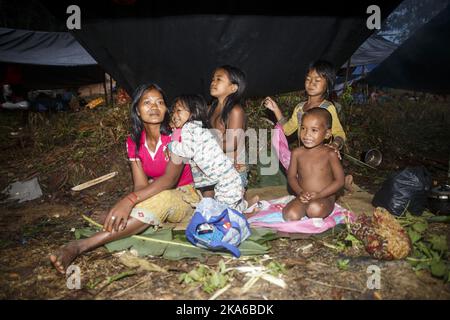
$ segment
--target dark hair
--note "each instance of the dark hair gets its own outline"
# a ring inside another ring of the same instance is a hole
[[[327,87],[325,94],[324,93],[324,98],[329,99],[331,98],[331,94],[333,90],[336,77],[336,72],[334,67],[333,64],[327,61],[323,60],[318,60],[311,63],[308,68],[308,73],[314,70],[322,77],[326,79]]]
[[[324,120],[325,120],[325,122],[327,129],[331,129],[332,127],[332,116],[330,112],[326,109],[325,108],[315,107],[305,112],[302,117],[302,121],[303,123],[303,119],[308,115],[312,115],[320,117]]]
[[[143,95],[146,91],[154,89],[161,93],[164,101],[166,101],[166,97],[163,91],[157,84],[152,83],[150,84],[144,84],[137,87],[133,94],[131,105],[131,113],[130,117],[131,121],[131,138],[135,145],[136,146],[135,151],[136,155],[138,154],[140,145],[140,140],[141,136],[144,126],[138,112],[139,103]],[[160,133],[164,135],[170,135],[171,133],[169,126],[170,116],[169,117],[170,110],[168,109],[160,126]]]
[[[177,102],[182,102],[187,109],[189,110],[190,114],[188,121],[202,121],[202,127],[206,127],[208,122],[207,117],[207,104],[205,100],[201,95],[195,94],[184,94],[175,98],[172,104],[172,110],[174,109]]]
[[[227,96],[225,100],[225,104],[221,114],[221,118],[226,128],[227,128],[227,124],[228,116],[231,111],[236,104],[241,104],[241,100],[245,91],[246,87],[246,76],[244,72],[237,68],[229,65],[223,65],[223,66],[216,68],[215,71],[222,69],[226,71],[229,79],[231,83],[237,85],[238,87],[237,91]],[[214,111],[218,104],[218,100],[216,97],[212,102],[211,107],[208,114],[208,126],[210,126],[209,121],[213,115]]]

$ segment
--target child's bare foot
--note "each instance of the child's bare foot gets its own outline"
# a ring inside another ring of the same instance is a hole
[[[351,175],[347,175],[346,177],[345,175],[345,180],[344,187],[347,191],[352,192],[353,192],[353,176]]]
[[[68,267],[72,262],[79,254],[79,247],[76,240],[66,245],[61,247],[58,251],[50,255],[50,260],[54,266],[60,273],[65,274],[65,272]]]
[[[247,201],[248,203],[248,207],[252,206],[253,205],[259,201],[260,200],[258,195],[256,195]]]

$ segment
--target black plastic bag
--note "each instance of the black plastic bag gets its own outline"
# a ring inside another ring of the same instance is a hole
[[[375,195],[371,203],[376,207],[382,207],[386,209],[391,213],[398,216],[407,210],[415,215],[421,215],[427,204],[427,195],[431,188],[431,174],[423,167],[408,167],[403,170],[395,173],[386,180],[379,191]]]

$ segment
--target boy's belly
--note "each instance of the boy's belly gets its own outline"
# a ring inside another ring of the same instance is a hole
[[[319,192],[321,191],[333,182],[333,180],[328,176],[314,175],[316,176],[310,176],[303,178],[303,177],[299,179],[299,184],[301,188],[305,191],[312,192]]]

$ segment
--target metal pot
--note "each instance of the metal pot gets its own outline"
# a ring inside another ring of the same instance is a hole
[[[450,185],[446,184],[439,186],[432,189],[428,197],[428,206],[431,211],[436,214],[443,215],[450,215]]]
[[[370,149],[365,153],[364,160],[365,163],[374,167],[376,167],[380,165],[382,161],[382,153],[377,149]]]

